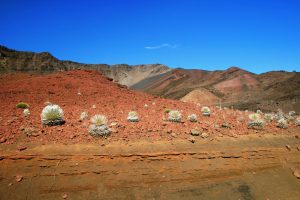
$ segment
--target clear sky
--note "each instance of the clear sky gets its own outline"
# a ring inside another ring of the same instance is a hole
[[[18,50],[26,50],[38,52],[47,51],[59,59],[75,61],[85,63],[99,63],[116,64],[120,63],[139,64],[162,63],[171,67],[194,68],[210,70],[225,69],[231,66],[237,66],[256,73],[274,70],[300,71],[300,1],[295,0],[179,0],[66,0],[0,0],[0,44]]]

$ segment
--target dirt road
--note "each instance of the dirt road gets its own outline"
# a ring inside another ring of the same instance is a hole
[[[143,141],[125,144],[116,142],[100,146],[95,144],[75,145],[44,145],[32,144],[28,145],[26,150],[18,151],[15,146],[1,145],[0,170],[0,200],[21,199],[101,199],[195,199],[250,200],[254,199],[271,200],[300,200],[300,180],[294,176],[293,172],[300,169],[300,145],[300,139],[290,136],[270,136],[264,135],[263,137],[253,136],[244,136],[240,138],[223,138],[213,141],[199,139],[193,144],[185,139],[171,142],[150,142]],[[23,179],[17,181],[16,176]]]

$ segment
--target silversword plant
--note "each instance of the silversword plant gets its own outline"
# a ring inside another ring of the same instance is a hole
[[[259,129],[263,128],[263,127],[265,123],[260,114],[256,113],[252,113],[254,114],[249,114],[249,116],[248,116],[250,120],[249,124],[248,122],[248,127],[255,128],[259,128]]]
[[[86,112],[82,112],[80,116],[80,120],[82,121],[88,118],[88,113]]]
[[[130,111],[128,114],[127,120],[130,122],[138,122],[139,120],[139,119],[138,115],[136,111]]]
[[[197,122],[197,115],[196,114],[192,114],[188,116],[188,120],[191,122]]]
[[[266,122],[270,122],[274,119],[274,115],[270,113],[266,113],[264,116],[264,118]]]
[[[30,110],[27,108],[23,110],[23,115],[26,117],[30,115]]]
[[[300,117],[299,117],[295,119],[295,125],[300,126]]]
[[[205,106],[201,108],[202,115],[205,116],[210,116],[211,112],[209,107]]]
[[[90,135],[98,137],[99,136],[108,136],[111,132],[111,131],[107,125],[107,118],[103,115],[98,115],[100,114],[93,116],[91,119],[91,123],[92,123],[89,127],[89,133]]]
[[[50,104],[52,105],[48,105],[42,110],[41,117],[42,123],[45,125],[53,126],[57,125],[61,125],[65,123],[64,118],[64,113],[62,109],[58,105]]]
[[[172,122],[181,122],[181,113],[177,110],[171,110],[170,112],[169,110],[168,116],[168,120]]]
[[[288,124],[286,120],[284,118],[280,118],[282,119],[279,119],[277,123],[277,127],[281,128],[285,128],[283,129],[288,128]]]

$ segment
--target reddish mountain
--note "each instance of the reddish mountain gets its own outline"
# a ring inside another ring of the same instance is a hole
[[[300,113],[300,93],[299,72],[286,72],[282,71],[265,73],[257,75],[236,67],[232,67],[226,70],[208,71],[191,69],[172,69],[160,64],[130,66],[125,64],[117,65],[95,64],[85,64],[68,61],[60,61],[49,53],[45,52],[41,53],[25,52],[12,50],[0,45],[0,72],[10,72],[17,71],[43,73],[76,69],[93,69],[99,71],[104,75],[113,79],[113,81],[127,86],[132,89],[144,91],[150,94],[166,98],[187,101],[204,105],[217,105],[221,103],[224,106],[253,110],[260,109],[268,111],[274,111],[280,108],[286,111],[294,110]]]

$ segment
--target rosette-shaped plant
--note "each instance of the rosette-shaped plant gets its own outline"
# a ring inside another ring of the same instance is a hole
[[[296,112],[294,111],[289,111],[288,115],[292,117],[294,117],[296,114]]]
[[[50,104],[52,105],[47,105],[42,111],[41,115],[41,119],[43,124],[46,125],[50,126],[61,125],[65,123],[64,118],[64,114],[62,109],[57,105]]]
[[[27,108],[23,110],[23,115],[26,117],[30,115],[30,110]]]
[[[298,117],[295,121],[295,125],[300,126],[300,117]]]
[[[266,122],[270,122],[274,119],[274,115],[270,113],[266,113],[264,116],[264,118]]]
[[[262,119],[260,114],[254,113],[249,115],[250,122],[248,123],[248,127],[259,129],[262,129],[265,123],[263,119]]]
[[[170,112],[169,110],[168,116],[168,120],[172,122],[181,122],[181,113],[179,111],[175,110],[171,110]]]
[[[204,107],[201,108],[202,115],[205,116],[210,116],[211,112],[209,107],[204,106]]]
[[[82,112],[80,115],[80,120],[82,121],[88,118],[88,113],[86,112]]]
[[[279,119],[277,123],[277,127],[281,128],[285,128],[283,129],[288,128],[288,124],[286,120],[284,118],[280,118],[282,119]]]
[[[138,122],[139,120],[139,119],[138,115],[136,111],[130,111],[128,114],[127,120],[130,122]]]
[[[111,132],[111,131],[107,125],[107,118],[103,115],[96,115],[91,118],[91,123],[92,123],[89,127],[89,134],[93,136],[99,137],[100,136],[104,137],[109,135]]]
[[[188,116],[188,120],[191,122],[197,122],[197,115],[196,114],[192,114]]]

